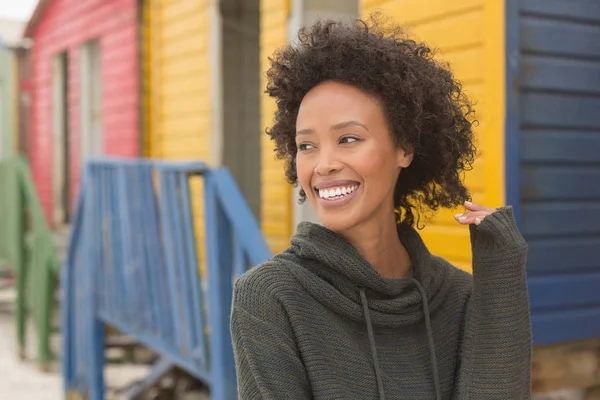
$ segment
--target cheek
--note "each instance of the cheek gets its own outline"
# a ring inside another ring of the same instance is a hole
[[[374,148],[367,149],[355,158],[355,163],[357,171],[367,180],[369,180],[370,186],[383,186],[388,184],[391,176],[395,176],[396,170],[395,155],[384,149],[374,147]]]
[[[310,182],[314,168],[311,167],[309,160],[306,157],[298,155],[296,159],[296,172],[298,179],[299,184],[306,189],[310,186]]]

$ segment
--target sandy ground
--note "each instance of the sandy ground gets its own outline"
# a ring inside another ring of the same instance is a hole
[[[27,356],[26,361],[19,361],[14,320],[14,291],[10,289],[0,290],[0,399],[21,400],[59,400],[64,399],[60,366],[57,362],[52,365],[49,372],[40,372],[35,363],[35,339],[33,327],[29,328]],[[107,389],[107,400],[118,399],[113,389],[123,388],[129,384],[144,377],[148,367],[137,365],[112,365],[105,370],[105,378]],[[55,334],[53,338],[53,349],[58,349],[60,342],[60,336]]]
[[[13,308],[14,300],[14,292],[10,290],[2,290],[0,294],[0,399],[27,400],[57,400],[62,399],[62,381],[54,366],[55,371],[44,373],[39,371],[33,361],[34,352],[28,350],[28,358],[25,362],[19,361],[16,339]],[[33,345],[34,336],[29,336],[29,344]]]

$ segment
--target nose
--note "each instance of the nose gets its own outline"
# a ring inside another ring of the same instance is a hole
[[[333,151],[322,149],[319,155],[319,159],[314,171],[317,175],[322,176],[326,176],[336,172],[339,172],[342,168],[342,163],[338,160]]]

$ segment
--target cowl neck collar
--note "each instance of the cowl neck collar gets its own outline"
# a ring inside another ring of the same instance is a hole
[[[335,311],[357,321],[364,320],[360,293],[363,289],[367,296],[373,325],[394,327],[411,325],[423,320],[422,294],[415,284],[415,280],[419,282],[423,288],[429,304],[429,312],[434,313],[445,297],[444,281],[449,269],[442,267],[429,252],[418,233],[414,228],[398,224],[398,236],[410,256],[411,266],[409,277],[397,279],[389,279],[382,276],[369,264],[347,240],[340,235],[320,225],[308,222],[299,223],[297,233],[291,238],[291,247],[277,257],[297,265],[291,271],[304,288],[320,302]]]

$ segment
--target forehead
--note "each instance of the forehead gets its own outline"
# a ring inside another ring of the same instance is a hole
[[[373,122],[379,119],[383,119],[383,110],[379,103],[374,97],[359,89],[350,85],[331,81],[327,81],[316,86],[307,93],[302,101],[298,112],[297,123],[298,128],[302,125],[322,122],[329,124],[333,124],[350,119],[359,120],[364,123]],[[308,126],[302,126],[304,128],[311,128]]]

